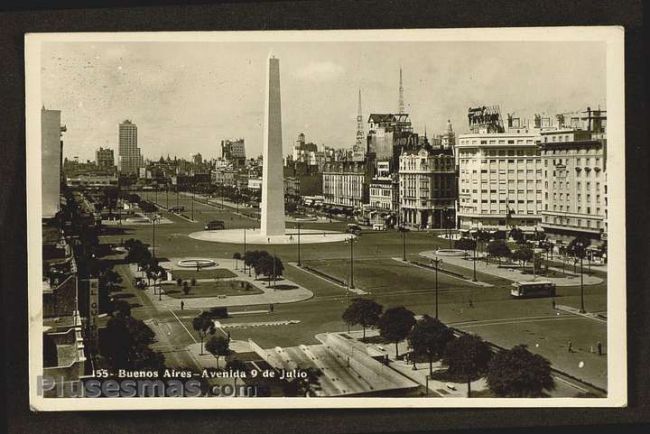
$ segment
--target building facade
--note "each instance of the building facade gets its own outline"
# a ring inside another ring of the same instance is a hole
[[[42,218],[52,218],[60,209],[60,193],[62,166],[62,133],[66,128],[61,126],[61,112],[57,110],[47,110],[43,107],[41,114],[41,160],[42,165],[41,169],[42,177]]]
[[[143,158],[138,147],[138,133],[137,126],[129,120],[126,120],[119,125],[119,146],[118,148],[119,164],[120,173],[125,175],[138,174],[139,172],[139,168],[143,166]]]
[[[452,149],[428,149],[424,147],[417,151],[405,151],[399,158],[399,183],[400,225],[427,229],[452,227],[454,222],[455,205],[457,196],[455,160]]]
[[[222,159],[230,163],[237,168],[244,167],[246,163],[245,140],[242,138],[238,139],[228,140],[221,140],[221,155]]]
[[[374,171],[364,162],[336,162],[326,164],[323,170],[323,193],[325,205],[342,207],[354,209],[361,209],[363,205],[368,202],[369,192],[369,184]]]
[[[550,237],[562,239],[580,235],[595,239],[607,239],[607,186],[606,163],[606,141],[603,127],[593,131],[562,129],[542,133],[540,147],[545,180],[543,206],[541,213],[541,225]]]
[[[95,157],[95,162],[98,168],[102,169],[111,170],[114,168],[115,164],[114,153],[113,149],[100,147],[95,153],[96,159]]]
[[[537,143],[539,136],[538,130],[525,128],[504,132],[493,132],[486,130],[476,133],[460,135],[456,144],[456,158],[459,174],[458,226],[463,229],[480,228],[488,230],[506,229],[510,226],[516,225],[525,231],[536,229],[541,220],[540,212],[543,204],[543,168]]]

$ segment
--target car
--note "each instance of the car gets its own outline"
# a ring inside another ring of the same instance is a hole
[[[454,390],[456,390],[456,386],[454,384],[450,383],[446,383],[446,385],[445,385],[448,389],[456,391]]]
[[[386,226],[384,224],[380,223],[375,223],[372,228],[373,228],[374,231],[382,231],[386,230]]]
[[[346,229],[346,233],[355,234],[353,235],[358,235],[362,232],[362,228],[358,225],[356,224],[348,224]]]
[[[218,230],[225,229],[225,224],[223,220],[214,220],[207,223],[204,228],[206,230]]]

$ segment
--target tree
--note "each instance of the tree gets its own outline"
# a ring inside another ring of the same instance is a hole
[[[448,367],[448,372],[453,375],[457,375],[466,379],[468,390],[468,397],[471,397],[471,380],[483,375],[487,372],[490,359],[492,354],[487,343],[483,341],[480,337],[473,335],[464,335],[448,343],[444,352],[443,361]]]
[[[113,288],[123,281],[121,277],[118,273],[111,269],[110,269],[106,271],[105,271],[102,276],[103,283],[109,290]]]
[[[516,227],[513,227],[510,232],[509,234],[510,238],[511,238],[518,243],[523,240],[524,240],[524,234],[522,230]]]
[[[460,239],[455,241],[454,246],[457,250],[458,249],[466,251],[473,250],[476,248],[476,244],[477,244],[475,240],[468,238],[462,238]]]
[[[501,257],[508,257],[511,255],[511,251],[505,241],[501,240],[492,240],[487,246],[487,251],[490,256],[498,257],[500,263]]]
[[[489,388],[496,395],[502,397],[540,397],[544,395],[544,390],[553,390],[555,386],[551,371],[551,365],[549,361],[541,356],[530,352],[525,345],[517,345],[511,349],[501,351],[495,355],[489,364],[487,379]]]
[[[305,397],[314,395],[316,387],[320,384],[320,376],[322,375],[322,371],[314,367],[309,367],[301,371],[307,374],[305,378],[296,378],[285,382],[283,386],[285,396]]]
[[[201,342],[201,347],[200,354],[203,355],[203,341],[205,337],[209,334],[213,336],[216,330],[214,323],[208,316],[206,316],[203,312],[193,319],[192,324],[193,328],[198,334],[200,338]]]
[[[225,368],[227,370],[244,374],[248,373],[247,372],[247,367],[245,363],[239,359],[235,358],[230,358],[232,359],[227,360]],[[238,376],[233,374],[234,386],[236,389]]]
[[[132,340],[124,318],[120,317],[115,317],[108,320],[107,325],[102,335],[100,350],[102,354],[107,360],[109,365],[114,369],[129,368],[129,350],[132,345]]]
[[[358,298],[353,301],[343,313],[342,317],[345,322],[350,325],[361,325],[363,328],[363,338],[365,341],[366,335],[366,328],[376,325],[379,319],[383,309],[381,305],[372,300],[363,298]]]
[[[237,269],[237,261],[242,259],[242,255],[238,252],[235,252],[233,255],[233,259],[235,260],[235,269]]]
[[[524,266],[528,262],[533,259],[534,253],[530,247],[526,246],[522,246],[518,249],[512,253],[512,259],[521,262]]]
[[[229,346],[229,338],[222,336],[211,336],[209,340],[205,343],[205,349],[216,358],[217,364],[217,369],[219,369],[219,357],[228,355],[230,353]]]
[[[131,315],[131,306],[127,301],[118,299],[113,302],[112,314],[113,316],[130,317]]]
[[[408,337],[409,344],[413,349],[414,353],[418,355],[426,355],[429,362],[430,374],[433,374],[432,365],[433,361],[439,359],[443,355],[447,344],[454,339],[453,332],[445,325],[437,319],[425,315],[415,324]]]
[[[571,255],[577,258],[584,258],[586,254],[586,248],[591,244],[591,240],[588,238],[583,236],[579,236],[570,241],[566,248],[566,252]]]
[[[377,325],[380,331],[380,335],[389,341],[395,343],[396,355],[396,359],[398,356],[398,342],[399,342],[407,338],[416,321],[413,312],[401,306],[387,309],[378,320]]]
[[[254,265],[256,275],[264,275],[268,277],[270,287],[271,278],[275,279],[278,276],[282,276],[284,269],[284,267],[280,258],[273,256],[267,255],[261,255]]]

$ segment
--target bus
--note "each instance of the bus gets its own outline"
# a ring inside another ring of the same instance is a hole
[[[225,229],[225,225],[223,220],[213,220],[206,224],[204,229],[207,230],[216,230]]]
[[[547,281],[528,281],[526,282],[515,282],[512,284],[513,288],[510,291],[511,296],[516,298],[537,297],[554,297],[556,294],[556,286],[554,283]]]

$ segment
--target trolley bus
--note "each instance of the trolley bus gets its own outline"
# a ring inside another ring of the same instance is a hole
[[[511,296],[516,298],[539,297],[554,297],[556,294],[556,284],[548,281],[528,281],[526,282],[514,282],[512,285],[513,287],[510,291]]]

